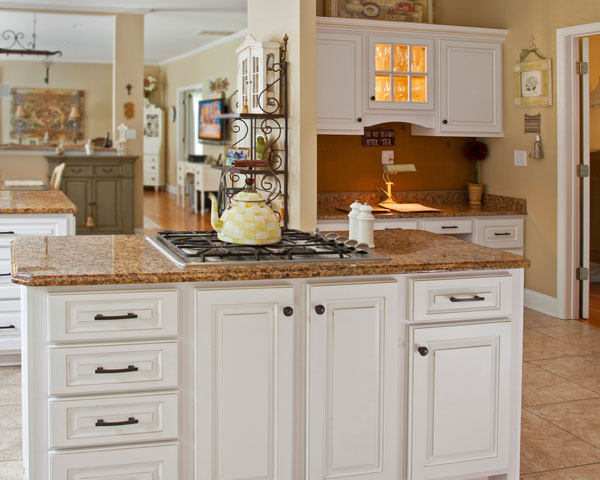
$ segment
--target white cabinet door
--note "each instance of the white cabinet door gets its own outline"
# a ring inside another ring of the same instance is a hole
[[[498,44],[442,40],[440,57],[440,95],[441,95],[439,132],[443,135],[467,136],[486,135],[498,136],[502,134],[502,46]]]
[[[341,34],[317,33],[317,82],[318,86],[317,95],[318,133],[341,134],[362,134],[362,95],[361,34]]]
[[[217,480],[233,479],[240,480],[292,479],[293,434],[294,338],[293,286],[282,287],[215,290],[199,290],[196,294],[196,313],[197,329],[196,338],[197,452],[198,478]]]
[[[308,409],[308,450],[307,475],[310,480],[334,479],[391,480],[401,478],[398,472],[400,449],[398,442],[398,413],[397,376],[402,367],[398,362],[398,325],[400,321],[396,304],[399,295],[397,282],[375,284],[313,285],[308,287],[309,328]]]
[[[411,453],[408,478],[412,480],[425,480],[477,474],[484,476],[489,472],[508,468],[510,389],[510,321],[484,324],[419,328],[413,328],[410,349],[412,358],[411,375],[408,386],[412,390],[409,405],[409,445]]]

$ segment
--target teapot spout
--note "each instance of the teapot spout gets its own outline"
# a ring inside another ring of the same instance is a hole
[[[211,201],[211,223],[212,227],[215,231],[220,232],[223,226],[223,222],[219,218],[217,206],[217,200],[213,193],[209,193],[209,197]]]

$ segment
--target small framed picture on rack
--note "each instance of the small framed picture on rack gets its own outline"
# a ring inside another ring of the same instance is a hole
[[[227,149],[225,162],[225,166],[234,166],[236,160],[248,160],[249,152],[249,148],[231,148]]]

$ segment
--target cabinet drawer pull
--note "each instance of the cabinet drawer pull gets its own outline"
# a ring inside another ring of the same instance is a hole
[[[509,232],[495,232],[494,235],[497,236],[509,236],[512,234]]]
[[[376,97],[374,95],[369,98],[373,101],[375,101]]]
[[[96,368],[95,373],[98,374],[102,374],[121,373],[134,372],[139,370],[138,368],[133,365],[129,365],[127,368],[119,369],[105,369],[101,367]]]
[[[16,328],[15,325],[14,325],[10,324],[12,325],[0,326],[0,329],[14,329]]]
[[[11,276],[11,273],[3,273],[1,274],[0,275],[1,276]]]
[[[442,229],[456,229],[459,227],[455,225],[453,226],[441,226]]]
[[[109,173],[113,171],[113,169],[111,168],[102,168],[102,172],[107,173]]]
[[[124,421],[116,422],[106,422],[102,419],[98,419],[96,423],[95,424],[96,427],[111,426],[116,426],[127,425],[138,424],[139,420],[133,417],[129,417],[128,420]]]
[[[319,315],[321,315],[325,313],[325,307],[322,305],[317,305],[315,308],[315,312]]]
[[[13,235],[16,233],[13,231],[2,231],[1,230],[0,235]]]
[[[292,316],[294,312],[293,308],[289,306],[285,306],[283,310],[283,314],[288,317]]]
[[[82,172],[82,169],[80,168],[70,168],[71,172],[76,174]]]
[[[479,301],[483,301],[486,299],[485,298],[478,295],[473,295],[475,296],[463,298],[451,297],[450,296],[450,301],[454,303],[459,302],[468,302]]]
[[[128,313],[125,315],[106,316],[102,314],[97,314],[94,318],[94,320],[114,320],[133,319],[138,318],[138,315],[133,313]]]
[[[424,346],[419,346],[417,350],[421,356],[427,356],[429,352],[429,351],[428,347]]]
[[[448,120],[446,119],[445,119],[441,122],[445,125],[449,124],[448,123]]]

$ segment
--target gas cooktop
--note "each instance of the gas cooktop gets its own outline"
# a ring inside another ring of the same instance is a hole
[[[224,242],[218,239],[216,231],[164,231],[156,233],[154,237],[147,237],[149,241],[174,263],[181,267],[210,264],[234,264],[254,262],[269,262],[292,263],[342,261],[386,260],[390,258],[370,250],[368,246],[334,233],[323,235],[317,229],[312,234],[292,229],[283,229],[281,242],[268,245],[243,245]]]

